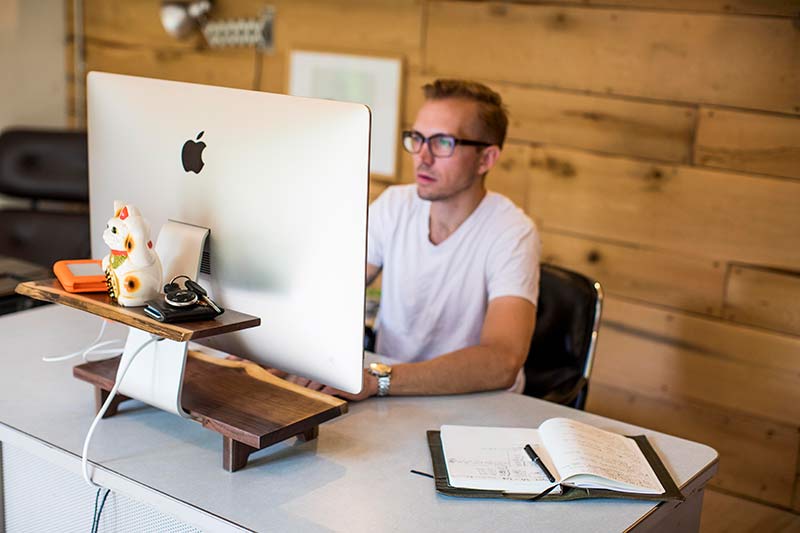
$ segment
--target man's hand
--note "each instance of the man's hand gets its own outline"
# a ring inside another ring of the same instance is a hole
[[[363,371],[364,375],[362,391],[357,394],[353,394],[331,387],[326,386],[321,389],[321,392],[339,397],[351,401],[361,401],[377,395],[378,389],[378,379],[366,370]]]
[[[378,390],[378,382],[376,377],[371,374],[366,370],[364,370],[364,378],[362,390],[356,394],[349,393],[332,387],[326,386],[308,379],[293,375],[286,377],[287,381],[315,390],[351,401],[360,401],[376,395]]]

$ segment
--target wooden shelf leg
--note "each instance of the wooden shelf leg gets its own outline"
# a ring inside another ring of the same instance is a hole
[[[107,418],[117,414],[119,405],[123,402],[130,399],[129,397],[119,394],[117,394],[104,415],[103,418]],[[99,412],[108,397],[110,391],[100,388],[102,387],[94,386],[96,411]]]
[[[319,434],[319,426],[314,426],[302,432],[297,434],[298,439],[305,442],[310,441],[317,438]]]
[[[258,450],[258,449],[234,440],[228,436],[223,436],[223,468],[227,471],[234,472],[246,466],[250,454]]]

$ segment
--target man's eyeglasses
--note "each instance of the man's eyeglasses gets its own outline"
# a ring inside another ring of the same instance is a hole
[[[472,140],[460,139],[451,135],[443,134],[435,134],[428,137],[423,136],[419,131],[403,131],[402,136],[403,146],[406,151],[413,154],[419,153],[427,142],[433,156],[444,158],[452,156],[457,145],[479,146],[484,147],[491,146],[493,143]]]

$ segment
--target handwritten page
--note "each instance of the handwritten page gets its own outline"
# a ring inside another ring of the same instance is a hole
[[[443,425],[441,429],[441,438],[449,480],[452,486],[462,488],[490,490],[499,490],[508,492],[538,494],[552,485],[541,470],[524,451],[524,446],[529,443],[558,480],[558,473],[543,446],[537,430],[526,428],[509,428]],[[556,489],[556,493],[560,493],[560,489]]]
[[[577,486],[619,489],[631,492],[661,494],[664,489],[636,443],[632,439],[579,422],[563,418],[552,418],[541,424],[540,429],[542,443],[548,450],[562,477],[563,481]]]

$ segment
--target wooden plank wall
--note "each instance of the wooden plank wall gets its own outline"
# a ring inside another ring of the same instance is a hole
[[[277,92],[286,90],[288,51],[298,48],[399,56],[405,61],[403,123],[410,126],[421,103],[420,85],[439,76],[476,78],[500,91],[511,110],[510,141],[499,166],[489,177],[489,186],[506,194],[538,221],[546,260],[589,274],[603,282],[607,295],[588,410],[711,444],[721,453],[720,472],[712,483],[734,494],[799,512],[798,457],[800,450],[800,26],[800,0],[562,0],[509,3],[421,0],[276,0],[275,53],[267,55],[248,49],[209,50],[198,37],[179,42],[165,35],[158,20],[159,0],[84,1],[85,57],[87,68]],[[218,0],[215,18],[254,17],[265,4],[254,0]],[[409,158],[404,156],[394,182],[414,180]],[[394,180],[374,181],[372,198]],[[83,87],[67,76],[80,98]],[[72,65],[71,35],[66,56]],[[83,118],[72,112],[74,125]]]

